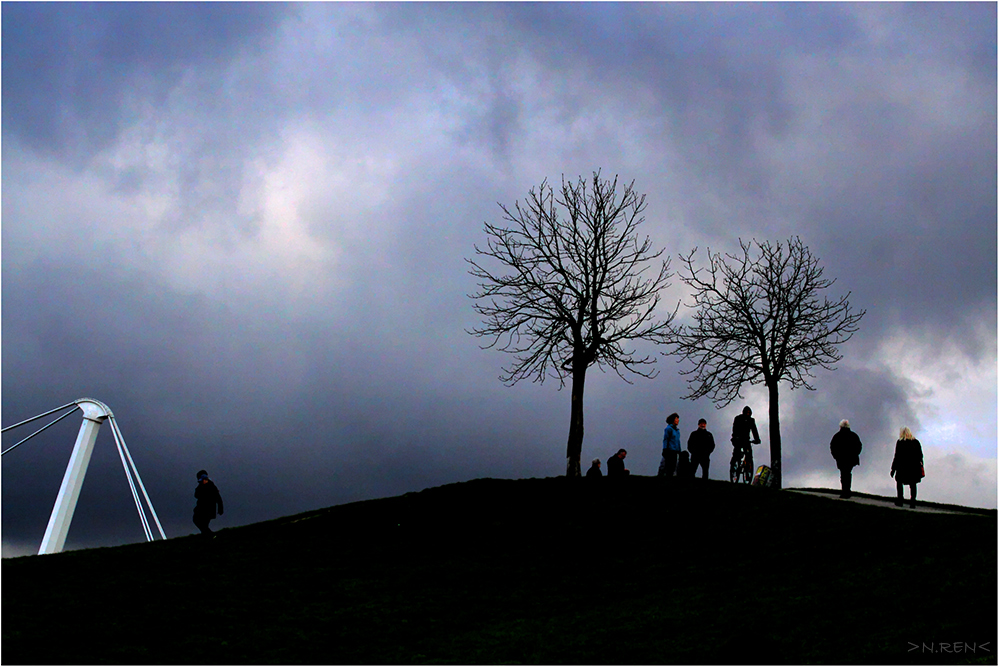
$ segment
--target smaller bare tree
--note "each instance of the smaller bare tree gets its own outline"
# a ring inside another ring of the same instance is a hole
[[[684,372],[691,392],[682,398],[708,397],[721,409],[740,396],[743,384],[765,384],[769,394],[769,427],[772,469],[777,488],[781,487],[781,444],[779,414],[779,385],[785,380],[792,390],[801,387],[814,391],[809,381],[814,366],[831,370],[842,357],[837,346],[851,338],[866,311],[852,312],[848,300],[850,293],[832,301],[818,295],[835,281],[823,278],[823,268],[797,236],[786,243],[755,242],[757,254],[751,258],[752,244],[740,241],[742,256],[707,253],[707,268],[695,268],[696,248],[682,260],[681,280],[693,289],[693,325],[679,327],[671,340],[672,352],[695,365]]]
[[[506,226],[484,223],[489,238],[485,249],[475,248],[477,256],[498,263],[499,269],[490,269],[472,258],[470,274],[479,280],[475,309],[484,319],[483,326],[468,332],[475,336],[493,340],[485,346],[513,354],[515,359],[499,378],[509,386],[527,377],[542,384],[546,377],[558,378],[561,388],[571,378],[571,412],[567,451],[567,476],[579,477],[583,431],[583,397],[587,369],[592,365],[609,367],[630,384],[622,370],[647,378],[654,377],[655,356],[638,357],[628,344],[635,340],[664,343],[675,310],[663,320],[656,320],[660,289],[669,285],[668,259],[646,277],[647,262],[659,258],[663,251],[653,251],[650,238],[639,239],[636,228],[644,221],[645,195],[638,196],[630,182],[619,195],[616,181],[602,180],[596,171],[589,186],[581,176],[576,184],[563,180],[558,194],[544,180],[537,189],[531,188],[523,207],[518,201],[512,211],[500,203]]]

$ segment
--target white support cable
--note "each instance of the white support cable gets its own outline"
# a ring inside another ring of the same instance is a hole
[[[137,493],[130,469],[124,455],[121,443],[121,438],[112,421],[112,432],[118,453],[121,460],[137,511],[139,515],[147,541],[152,541],[152,535],[149,524]]]
[[[71,407],[77,408],[78,406],[76,401],[75,401],[66,405],[59,407],[13,425],[0,429],[0,432],[5,432],[27,423],[29,423],[53,413]]]
[[[166,536],[157,514],[145,488],[137,469],[131,456],[116,420],[112,414],[109,420],[111,424],[112,431],[116,433],[120,439],[121,445],[135,475],[136,480],[142,492],[144,498],[157,527],[162,539],[167,540]]]
[[[123,467],[133,498],[147,541],[153,541],[153,537],[132,478],[132,474],[129,468],[124,455],[118,433],[114,428],[112,423],[112,433]]]
[[[75,412],[79,407],[74,405],[74,408],[43,427],[2,452],[0,452],[0,456],[4,455],[52,426]],[[36,419],[38,417],[20,423],[22,424],[27,423]],[[50,412],[45,414],[52,414]]]

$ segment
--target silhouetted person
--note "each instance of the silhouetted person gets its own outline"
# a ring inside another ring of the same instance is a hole
[[[679,455],[676,470],[676,477],[681,479],[692,478],[694,473],[694,469],[691,463],[690,455],[688,451],[681,451]]]
[[[891,474],[896,482],[897,493],[896,506],[903,506],[903,485],[908,485],[910,489],[910,508],[916,508],[917,485],[921,480],[924,474],[923,463],[923,456],[920,443],[913,435],[908,427],[902,427],[896,444],[894,457],[891,466]]]
[[[736,465],[746,451],[751,454],[751,444],[760,444],[761,441],[757,429],[755,421],[752,417],[752,409],[747,405],[743,410],[741,414],[736,417],[733,422],[731,442],[733,446],[733,453],[730,465]],[[752,440],[749,438],[752,434]]]
[[[851,430],[847,419],[843,419],[839,424],[839,430],[832,438],[830,444],[830,450],[833,457],[841,474],[841,498],[847,499],[851,497],[852,471],[853,467],[861,465],[859,456],[862,450],[862,444],[858,435]]]
[[[214,533],[209,526],[210,521],[216,517],[216,506],[219,515],[223,515],[223,501],[216,485],[209,478],[206,470],[200,470],[197,474],[198,484],[195,491],[195,496],[197,503],[194,509],[193,521],[204,536],[211,537]]]
[[[627,454],[626,449],[620,449],[617,453],[609,458],[607,462],[607,478],[621,478],[630,475],[630,471],[624,467],[624,460]]]
[[[708,479],[709,473],[710,456],[716,446],[711,432],[707,430],[707,422],[704,418],[698,420],[698,428],[689,435],[686,449],[690,452],[691,471],[690,476],[695,476],[698,467],[702,468],[702,479]]]
[[[658,472],[658,477],[672,478],[676,470],[679,455],[682,448],[680,442],[680,433],[678,428],[679,420],[679,414],[673,413],[667,417],[667,425],[664,431],[662,458]]]
[[[601,463],[599,458],[594,458],[591,465],[586,474],[586,477],[591,478],[599,478],[603,476],[603,474],[600,468]]]

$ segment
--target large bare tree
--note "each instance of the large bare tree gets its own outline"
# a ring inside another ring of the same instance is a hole
[[[545,181],[530,190],[524,204],[516,202],[513,210],[502,204],[503,224],[484,223],[488,239],[485,249],[475,246],[477,258],[469,259],[471,275],[479,279],[474,308],[483,318],[483,325],[468,333],[492,341],[484,346],[514,354],[514,363],[504,368],[500,379],[509,386],[527,377],[542,384],[547,376],[557,378],[560,390],[571,378],[571,412],[567,451],[567,477],[579,477],[584,427],[583,397],[587,369],[592,365],[611,368],[628,383],[623,370],[647,378],[655,377],[655,356],[639,356],[629,344],[640,339],[663,344],[676,310],[657,318],[660,289],[669,285],[669,260],[656,261],[664,250],[653,251],[650,237],[640,238],[636,229],[644,221],[645,197],[634,192],[633,181],[618,190],[618,179],[604,180],[597,171],[589,182],[580,177],[576,183],[563,181],[557,192]]]
[[[779,384],[786,381],[792,390],[801,387],[811,390],[812,367],[831,369],[842,357],[837,346],[851,338],[866,311],[853,312],[848,301],[850,293],[832,301],[819,295],[835,282],[823,277],[823,268],[797,236],[784,243],[740,242],[742,255],[707,254],[707,267],[695,267],[696,248],[685,257],[679,278],[693,290],[693,324],[678,327],[671,341],[671,351],[694,365],[680,374],[687,376],[690,393],[682,398],[708,397],[721,409],[740,396],[743,384],[765,384],[769,394],[769,427],[772,469],[777,489],[782,485],[779,409]]]

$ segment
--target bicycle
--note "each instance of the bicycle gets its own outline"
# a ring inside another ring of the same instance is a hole
[[[745,483],[752,483],[755,467],[754,466],[751,443],[746,442],[747,446],[742,447],[742,454],[737,461],[730,463],[730,481],[734,483],[741,481]]]

